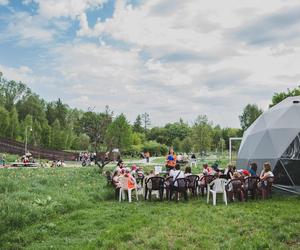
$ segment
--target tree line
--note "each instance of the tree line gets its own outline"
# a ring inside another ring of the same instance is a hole
[[[206,115],[199,115],[191,125],[181,119],[177,122],[169,123],[162,127],[150,127],[151,123],[149,113],[139,114],[133,124],[129,122],[124,114],[116,115],[107,105],[103,112],[95,112],[91,110],[85,111],[70,107],[59,99],[48,103],[23,83],[5,79],[0,71],[0,137],[2,137],[24,142],[27,133],[28,143],[33,145],[51,149],[66,150],[77,150],[106,151],[117,147],[124,154],[137,155],[148,150],[153,155],[163,155],[167,153],[168,147],[173,146],[176,152],[198,152],[227,149],[230,137],[241,137],[243,133],[262,112],[256,105],[248,104],[240,116],[241,128],[222,128],[218,125],[213,124]],[[294,90],[290,90],[286,93],[275,93],[271,106],[290,95],[300,94],[299,87]]]

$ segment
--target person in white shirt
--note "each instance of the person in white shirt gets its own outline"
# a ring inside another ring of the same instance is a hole
[[[176,164],[175,169],[176,170],[171,173],[170,174],[171,177],[172,175],[175,188],[177,186],[178,186],[177,182],[175,182],[176,179],[183,178],[185,177],[184,172],[180,170],[180,165],[178,164]]]

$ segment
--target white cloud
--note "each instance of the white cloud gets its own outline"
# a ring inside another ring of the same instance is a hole
[[[13,15],[9,17],[9,23],[5,30],[1,34],[0,42],[2,40],[9,40],[13,38],[16,38],[18,45],[25,45],[39,43],[44,43],[48,42],[53,41],[56,33],[56,30],[48,28],[48,22],[38,16],[33,16],[25,12],[17,12],[13,14]]]
[[[247,103],[256,103],[266,109],[273,93],[298,86],[300,55],[298,28],[300,23],[295,12],[292,19],[287,15],[290,11],[299,7],[299,0],[253,0],[249,1],[231,0],[223,1],[213,0],[209,1],[155,0],[142,1],[140,5],[134,7],[127,4],[127,0],[117,0],[113,16],[103,21],[98,21],[93,27],[89,22],[89,10],[101,7],[107,0],[72,1],[32,0],[39,4],[38,15],[33,17],[23,14],[23,18],[16,18],[20,21],[11,21],[10,31],[16,30],[22,39],[29,40],[35,39],[45,42],[54,41],[54,45],[48,48],[49,60],[46,65],[54,71],[41,77],[36,70],[27,68],[4,68],[13,79],[19,79],[23,77],[25,82],[34,82],[33,86],[38,89],[43,97],[43,87],[36,87],[41,81],[54,91],[53,100],[58,92],[70,106],[85,108],[96,106],[97,110],[101,110],[107,104],[118,113],[124,112],[132,121],[138,113],[149,112],[154,125],[176,120],[180,117],[192,122],[199,114],[207,114],[209,118],[224,126],[239,126],[238,116]],[[63,44],[55,43],[56,34],[68,28],[69,21],[79,22],[76,39],[67,41]],[[252,41],[266,35],[270,42],[258,43],[254,45]],[[253,32],[258,27],[264,31],[268,27],[272,27],[272,32],[260,34]],[[276,22],[285,24],[286,30],[279,32]],[[57,22],[51,29],[47,26],[48,21]],[[291,28],[287,23],[293,23]]]
[[[8,5],[9,4],[9,0],[0,0],[0,5]]]
[[[49,18],[68,17],[74,19],[79,15],[80,15],[89,9],[93,9],[101,7],[108,0],[58,0],[60,1],[54,0],[32,0],[35,2],[39,5],[39,14],[44,17]]]

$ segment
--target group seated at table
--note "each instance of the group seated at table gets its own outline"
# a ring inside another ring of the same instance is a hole
[[[201,173],[197,174],[192,174],[191,167],[186,166],[184,171],[180,169],[180,165],[176,164],[174,168],[169,168],[167,174],[161,175],[161,173],[156,173],[152,170],[144,175],[143,168],[133,165],[131,168],[125,167],[123,161],[119,161],[117,166],[112,175],[108,171],[106,174],[108,183],[112,183],[115,188],[115,192],[116,198],[121,197],[120,193],[120,189],[125,190],[136,190],[137,195],[142,194],[147,199],[151,200],[152,194],[156,194],[157,198],[163,201],[164,193],[167,200],[174,200],[178,201],[182,196],[187,201],[190,192],[194,197],[199,193],[203,195],[208,192],[208,186],[215,178],[226,179],[225,188],[227,195],[229,201],[240,201],[247,200],[248,197],[257,198],[260,194],[263,199],[271,197],[271,190],[274,180],[274,176],[272,172],[270,163],[265,163],[263,170],[259,177],[257,174],[257,164],[251,163],[247,169],[241,169],[237,170],[234,166],[230,164],[222,171],[216,163],[211,166],[203,163],[203,169]],[[124,178],[126,178],[125,187],[124,186]]]

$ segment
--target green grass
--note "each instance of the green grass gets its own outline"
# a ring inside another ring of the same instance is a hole
[[[263,201],[259,200],[241,203],[230,203],[227,207],[219,201],[216,207],[206,204],[205,198],[199,198],[191,199],[187,202],[148,202],[142,201],[130,203],[124,202],[120,203],[115,201],[113,189],[107,187],[104,177],[100,175],[97,168],[21,169],[0,169],[0,249],[300,249],[300,198],[296,196],[285,196],[275,195],[271,200]]]

